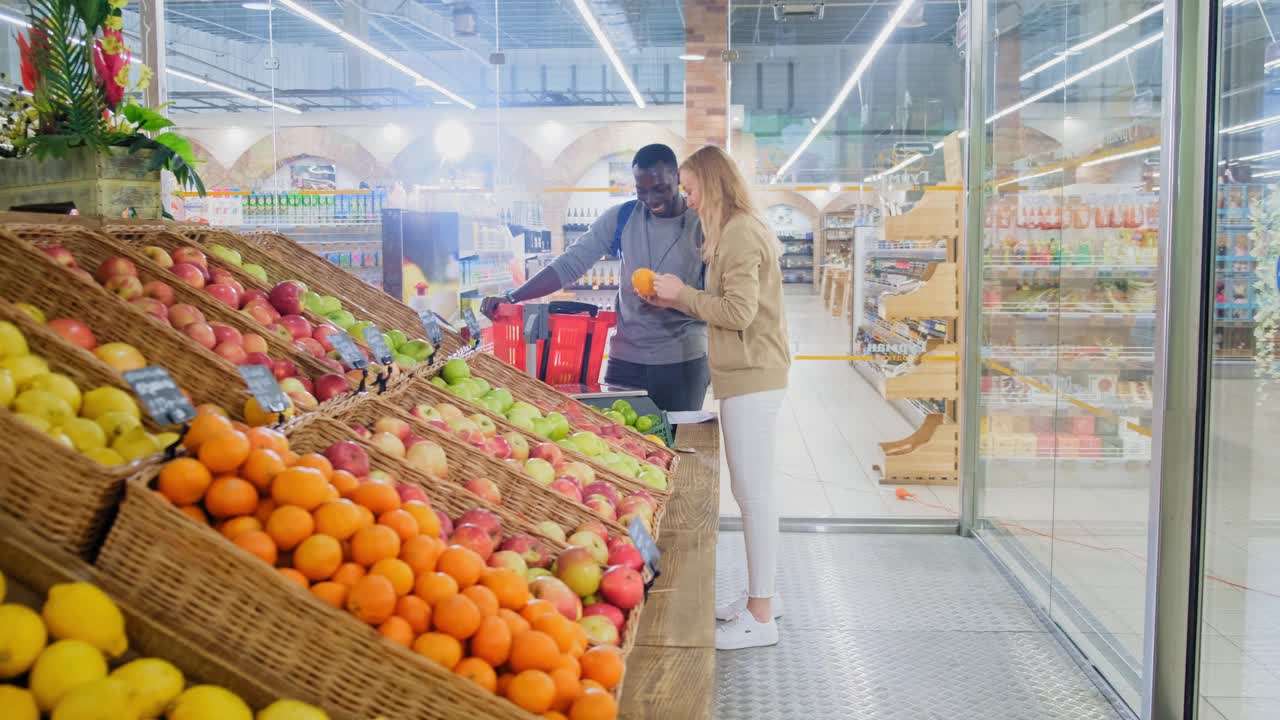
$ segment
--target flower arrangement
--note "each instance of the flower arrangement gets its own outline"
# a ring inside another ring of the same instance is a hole
[[[18,35],[23,93],[14,93],[6,109],[0,110],[0,157],[61,158],[74,148],[85,147],[104,152],[114,147],[126,148],[129,153],[150,152],[147,170],[169,170],[181,186],[204,194],[204,185],[197,172],[193,151],[187,139],[166,129],[175,124],[155,108],[146,108],[133,100],[152,82],[152,69],[134,59],[124,39],[122,11],[130,0],[30,0],[29,30]]]

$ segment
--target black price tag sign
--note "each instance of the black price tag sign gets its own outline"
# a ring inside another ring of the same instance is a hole
[[[633,518],[628,528],[629,537],[640,553],[645,563],[654,574],[658,574],[658,568],[660,553],[656,543],[638,516]]]
[[[368,362],[351,337],[346,332],[332,333],[328,338],[333,346],[338,352],[344,364],[355,369],[364,369],[368,367]]]
[[[434,312],[430,310],[423,310],[418,312],[418,316],[429,341],[434,346],[438,348],[443,340],[443,332],[440,327],[439,322]]]
[[[164,425],[185,423],[196,416],[195,409],[183,394],[165,368],[157,366],[151,366],[126,372],[122,375],[133,389],[146,408],[149,414],[159,423]]]
[[[380,330],[375,326],[368,326],[363,329],[364,338],[369,349],[375,358],[382,365],[389,365],[392,361],[392,353],[385,340]]]
[[[470,340],[473,345],[479,344],[481,337],[481,328],[479,322],[471,308],[467,307],[462,310],[463,318],[469,331]]]
[[[289,406],[289,401],[283,392],[271,370],[261,365],[245,365],[238,368],[250,392],[257,401],[259,407],[268,412],[277,413],[285,411]]]

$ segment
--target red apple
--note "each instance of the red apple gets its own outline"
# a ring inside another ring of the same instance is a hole
[[[494,551],[492,540],[483,528],[469,524],[459,524],[455,528],[449,540],[452,545],[459,545],[475,552],[483,559],[487,561]]]
[[[217,339],[212,327],[206,323],[191,323],[182,329],[184,333],[199,344],[209,349],[213,349],[218,344]]]
[[[552,464],[553,467],[564,460],[563,448],[551,442],[543,442],[533,447],[530,452],[530,457],[544,460]]]
[[[446,513],[439,509],[433,509],[439,521],[441,529],[440,538],[445,539],[452,535],[453,529],[453,523]]]
[[[352,432],[362,439],[367,440],[371,439],[374,433],[368,428],[362,425],[354,424],[349,427],[352,431]]]
[[[324,349],[326,353],[334,349],[329,337],[331,335],[343,332],[336,328],[328,325],[318,325],[313,328],[312,334],[312,338],[318,342]]]
[[[237,288],[239,292],[243,293],[244,289],[243,287],[231,272],[224,268],[218,267],[214,267],[209,269],[210,278],[213,283],[230,284]]]
[[[247,352],[244,363],[246,365],[260,365],[269,369],[273,366],[273,361],[271,357],[265,353],[259,352]]]
[[[414,501],[420,502],[429,506],[431,504],[428,497],[421,487],[409,483],[399,482],[396,486],[402,504]]]
[[[504,437],[490,437],[485,444],[485,452],[491,456],[498,459],[505,460],[511,458],[511,446]]]
[[[595,615],[581,618],[579,624],[585,631],[592,645],[615,647],[620,646],[620,632],[610,618],[600,615]]]
[[[614,625],[618,632],[622,632],[625,625],[626,620],[625,616],[621,610],[615,606],[602,602],[598,602],[584,607],[583,614],[584,621],[587,617],[599,616],[607,618]]]
[[[622,544],[620,543],[610,548],[607,564],[611,566],[624,566],[637,571],[641,570],[644,564],[643,558],[637,548],[632,544]]]
[[[274,310],[266,301],[254,300],[249,303],[242,305],[241,311],[263,326],[271,325],[275,320]]]
[[[153,280],[143,284],[143,295],[147,297],[156,299],[167,306],[173,304],[174,300],[174,290],[167,284],[158,280]]]
[[[345,369],[343,368],[342,364],[335,359],[326,356],[322,358],[317,358],[318,362],[326,367],[331,369],[334,374],[343,374]]]
[[[289,331],[293,339],[306,338],[310,338],[313,329],[309,321],[300,315],[296,314],[286,314],[281,317],[279,322]]]
[[[536,530],[545,537],[564,543],[567,539],[564,529],[553,521],[545,520],[534,525]]]
[[[210,326],[213,330],[218,343],[229,342],[234,344],[243,346],[244,342],[244,338],[238,329],[226,325],[211,323]]]
[[[622,499],[616,506],[616,510],[619,515],[636,514],[647,518],[650,525],[653,519],[655,505],[651,500],[647,501],[637,493]]]
[[[126,258],[114,256],[106,259],[99,266],[96,272],[95,276],[98,281],[105,284],[107,281],[116,276],[126,276],[137,277],[137,269],[133,262]]]
[[[403,442],[395,435],[385,432],[375,432],[369,440],[370,444],[388,454],[401,459],[405,457],[406,451]]]
[[[182,246],[172,251],[172,257],[175,263],[187,263],[206,268],[208,264],[206,255],[202,251],[190,246]]]
[[[575,477],[584,488],[584,495],[586,486],[596,481],[595,471],[588,465],[582,462],[567,459],[556,464],[557,475]]]
[[[582,606],[580,598],[563,582],[556,577],[546,576],[535,579],[529,585],[530,592],[536,598],[547,601],[569,620],[576,621],[581,618]]]
[[[244,333],[242,343],[247,352],[256,352],[267,353],[269,349],[269,345],[264,337],[255,333]]]
[[[608,532],[604,523],[598,520],[591,520],[585,522],[575,529],[575,533],[586,531],[590,532],[598,536],[602,542],[608,543]]]
[[[606,497],[611,505],[616,507],[620,499],[617,491],[611,484],[606,481],[597,481],[585,485],[582,490],[584,497],[589,497],[593,495],[602,495]],[[563,469],[559,471],[563,474]]]
[[[593,556],[590,550],[581,547],[571,546],[560,554],[555,563],[555,575],[580,597],[595,593],[600,585],[602,574],[602,569]]]
[[[335,469],[344,470],[358,477],[366,477],[369,473],[369,460],[368,455],[364,448],[354,441],[345,440],[335,443],[325,450],[324,455],[328,459]]]
[[[272,372],[278,380],[283,378],[295,376],[299,374],[298,367],[290,360],[281,358],[273,361],[272,368]]]
[[[74,319],[66,318],[58,318],[48,322],[48,327],[58,333],[63,339],[72,344],[92,352],[97,346],[96,339],[90,328],[82,322]]]
[[[552,557],[542,541],[528,534],[517,534],[506,539],[500,546],[501,550],[514,552],[520,555],[528,567],[546,567],[550,565]]]
[[[480,527],[486,531],[495,545],[502,539],[502,525],[500,517],[493,512],[483,508],[474,508],[462,514],[457,520],[458,525],[469,524]]]
[[[187,263],[177,263],[169,270],[175,275],[189,285],[196,288],[203,288],[205,285],[205,279],[198,266]]]
[[[300,412],[308,412],[316,408],[319,403],[314,396],[305,391],[293,391],[285,393],[291,401],[294,407]]]
[[[68,250],[61,246],[40,247],[42,251],[60,265],[68,269],[75,269],[78,267],[73,254]]]
[[[639,604],[643,598],[644,590],[643,580],[640,574],[636,569],[620,565],[615,565],[607,569],[600,580],[599,588],[606,601],[622,610],[628,610]]]
[[[143,312],[162,322],[169,323],[169,317],[168,308],[160,301],[154,298],[146,297],[137,297],[130,300],[130,304],[142,309]]]
[[[102,286],[107,290],[126,300],[143,296],[143,287],[141,282],[136,276],[130,275],[115,275],[106,280]]]
[[[279,283],[269,292],[269,299],[273,307],[283,315],[300,315],[304,310],[303,302],[307,287],[300,282],[291,280]]]
[[[582,547],[590,551],[597,564],[603,565],[607,562],[608,556],[608,549],[605,541],[594,533],[589,531],[579,531],[570,536],[566,541],[570,545]]]
[[[267,303],[269,306],[269,298],[266,292],[256,288],[247,288],[241,294],[241,308],[245,307],[250,303],[257,300]]]
[[[421,442],[427,442],[426,438],[411,434],[409,437],[404,440],[406,448],[411,448],[415,444]]]
[[[214,352],[226,359],[233,364],[238,366],[246,363],[247,355],[242,346],[234,343],[226,342],[216,345],[213,349]]]
[[[350,388],[346,377],[339,374],[328,374],[319,376],[315,380],[315,394],[318,400],[325,402],[335,397],[349,392]]]
[[[528,570],[527,564],[519,554],[511,551],[498,551],[491,555],[487,563],[489,567],[496,568],[503,568],[517,571],[521,576],[525,576]]]
[[[391,434],[395,436],[402,441],[408,438],[411,432],[411,427],[406,421],[392,416],[382,416],[374,424],[374,432],[383,432]]]
[[[305,337],[293,341],[294,347],[307,354],[317,358],[324,357],[325,351],[319,342],[309,337]]]
[[[501,437],[506,440],[510,448],[510,458],[523,463],[529,458],[530,448],[526,438],[518,432],[506,432]]]
[[[172,258],[168,252],[159,246],[150,245],[143,248],[143,253],[154,263],[162,268],[169,269],[174,263]]]
[[[464,484],[464,488],[473,494],[493,504],[501,504],[501,494],[499,488],[490,478],[473,478],[469,480]]]
[[[232,286],[224,284],[215,283],[207,286],[205,289],[207,293],[232,309],[237,309],[240,305],[239,291]]]
[[[291,332],[282,324],[276,322],[269,325],[266,329],[268,334],[273,335],[283,342],[288,343],[292,343],[294,338]]]
[[[567,497],[581,504],[583,498],[580,491],[572,479],[562,477],[554,480],[550,485],[550,489]]]
[[[607,520],[616,520],[616,511],[613,505],[608,498],[602,495],[589,495],[584,500],[584,504],[591,509],[598,515]]]

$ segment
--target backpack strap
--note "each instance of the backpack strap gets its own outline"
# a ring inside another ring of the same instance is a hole
[[[630,200],[621,205],[617,218],[617,222],[611,248],[611,256],[617,258],[621,258],[622,248],[622,237],[623,231],[638,202],[637,200]]]

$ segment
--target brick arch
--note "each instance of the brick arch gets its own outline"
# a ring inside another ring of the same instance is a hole
[[[539,190],[545,181],[545,169],[541,160],[525,143],[515,136],[504,132],[499,135],[501,151],[502,174],[516,183],[524,185],[533,191]],[[438,162],[432,134],[426,133],[416,138],[405,146],[390,163],[390,170],[402,181],[410,175],[415,167]],[[475,137],[473,141],[472,160],[482,159],[491,163],[497,158],[497,153],[490,151],[494,144],[483,137]]]
[[[320,127],[296,127],[279,130],[276,134],[276,163],[272,167],[272,140],[269,134],[245,150],[230,168],[231,176],[243,182],[269,177],[293,160],[302,157],[316,157],[331,160],[345,171],[361,179],[376,180],[384,178],[387,174],[386,169],[355,139],[331,129]]]
[[[193,152],[199,163],[196,169],[207,188],[231,187],[235,184],[231,174],[228,170],[203,143],[191,137],[187,137]]]

